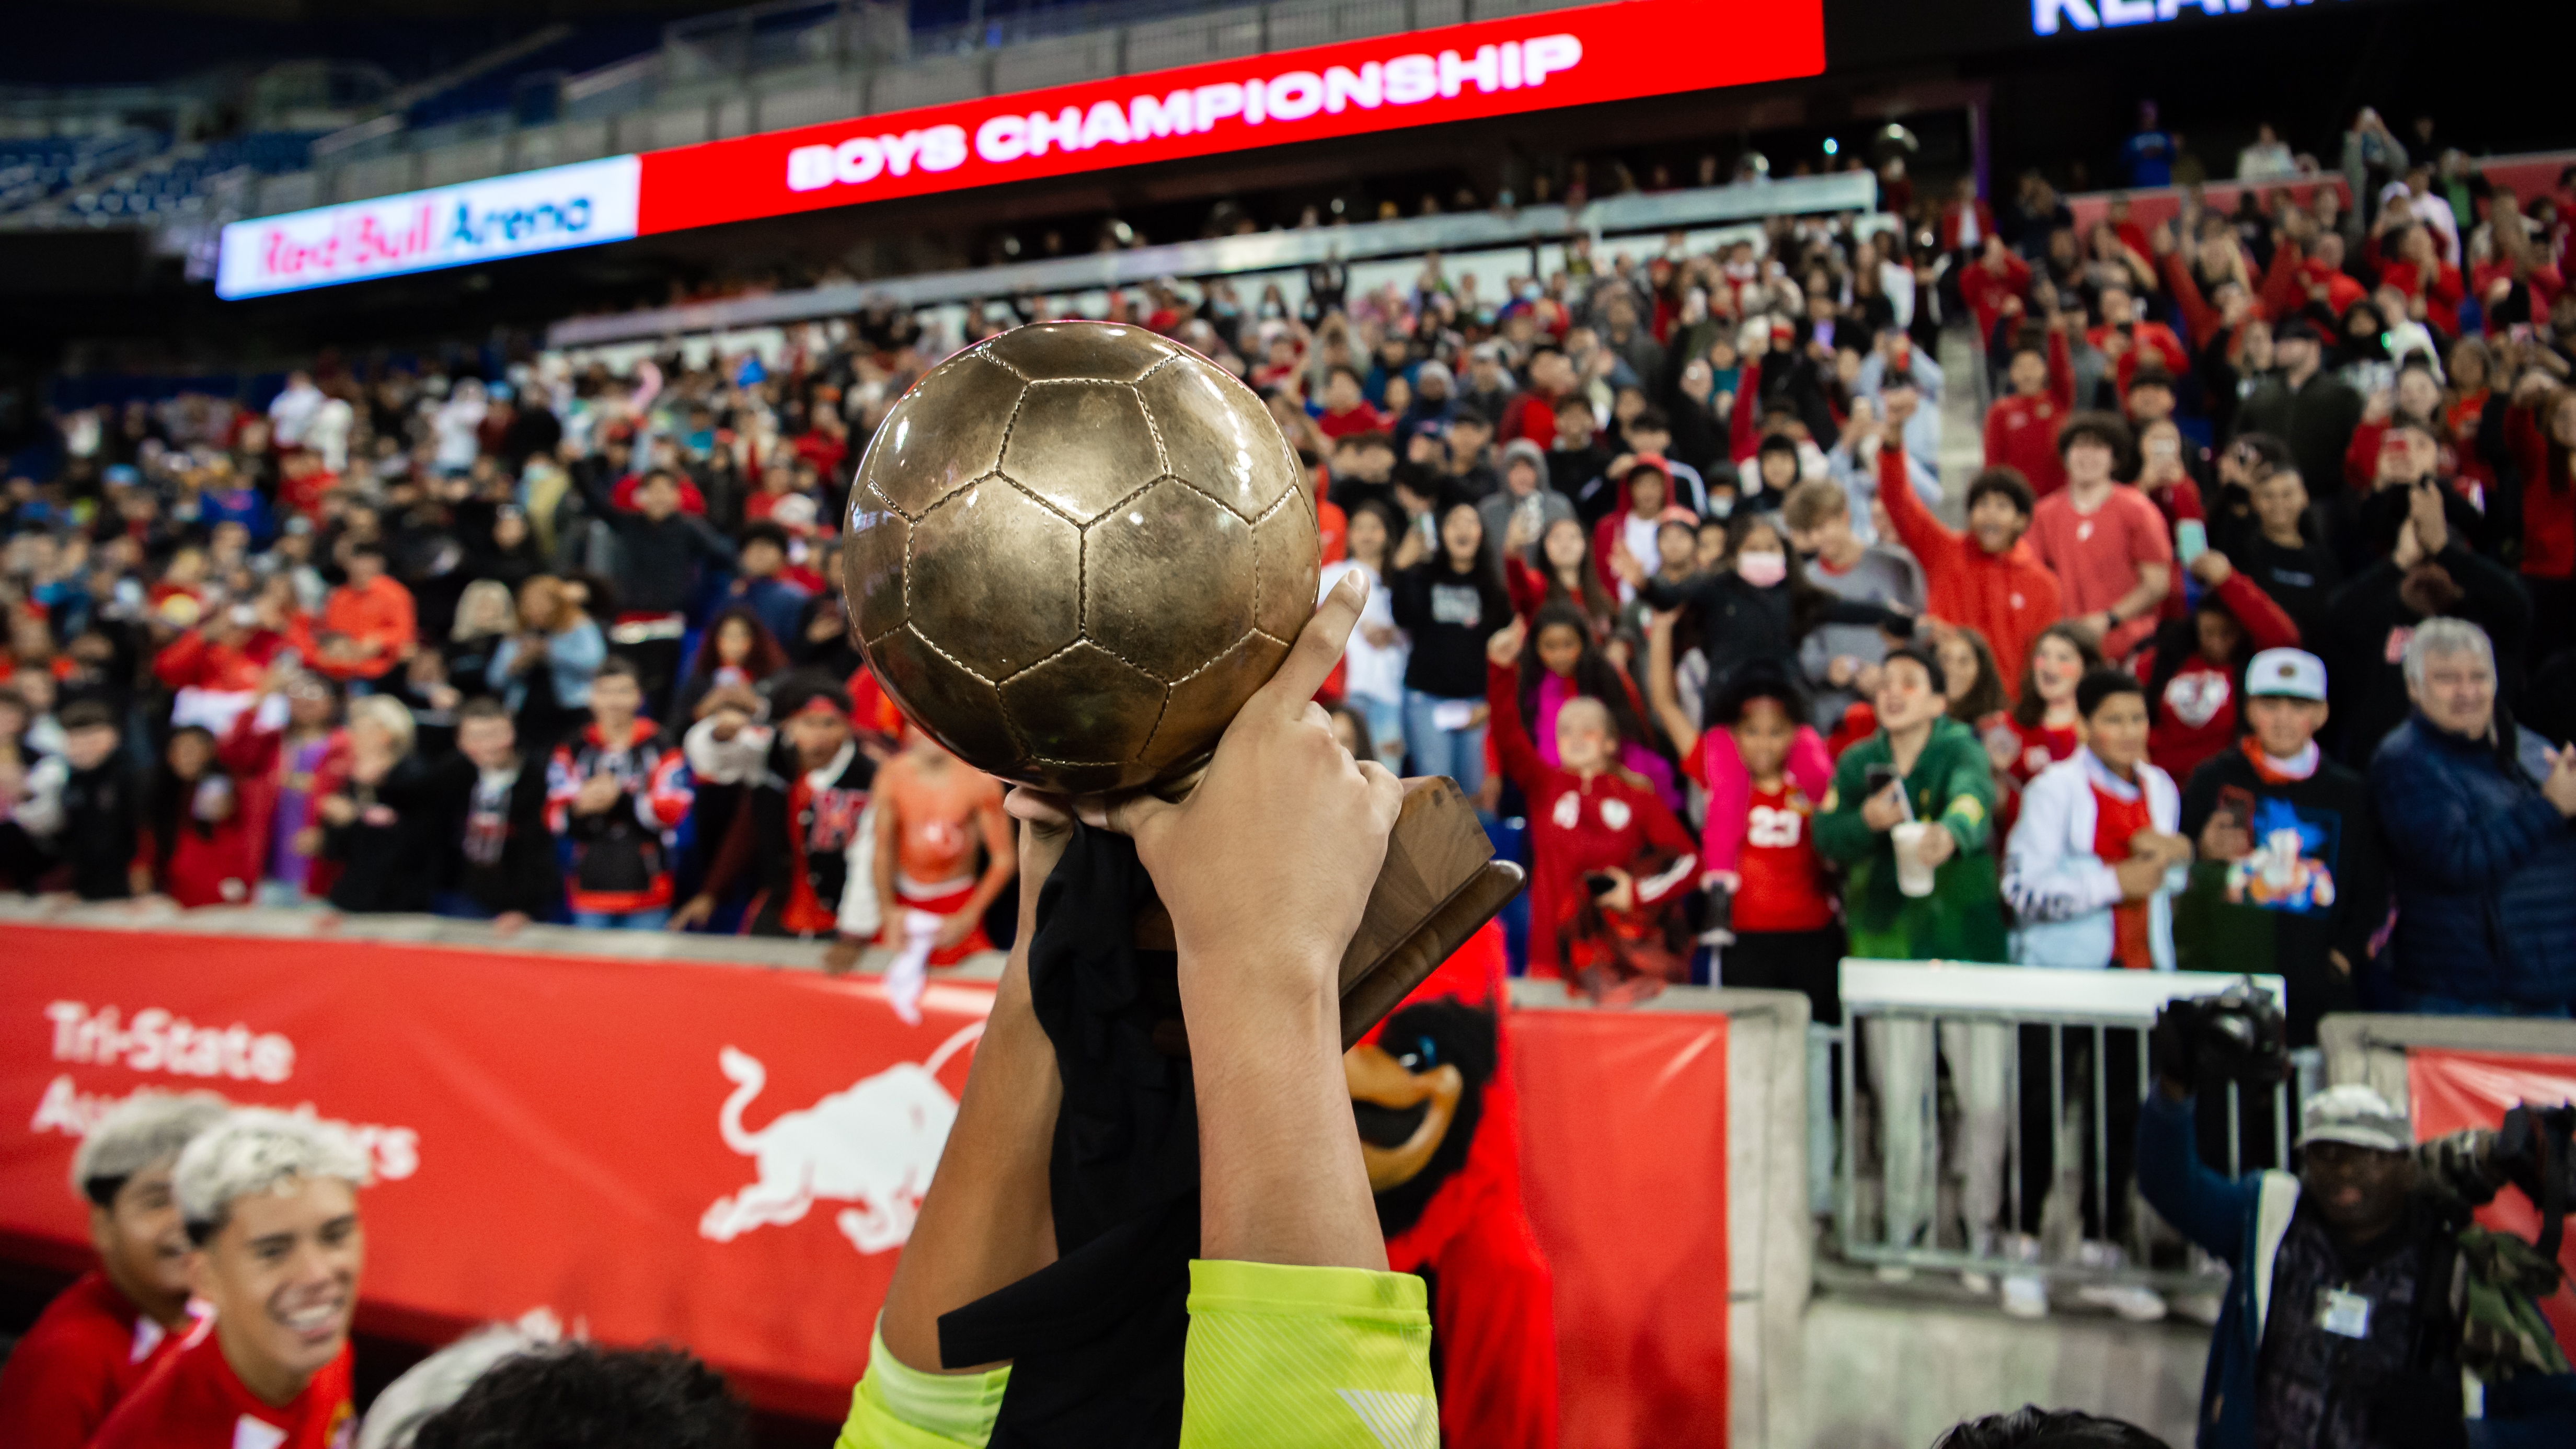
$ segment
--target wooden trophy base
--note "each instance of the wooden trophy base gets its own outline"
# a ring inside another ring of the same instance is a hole
[[[1526,873],[1515,863],[1498,861],[1474,809],[1456,783],[1447,777],[1406,778],[1399,817],[1389,836],[1384,863],[1339,970],[1341,1022],[1345,1050],[1361,1038],[1522,889]],[[1140,912],[1135,920],[1136,945],[1149,950],[1173,950],[1171,917],[1157,901]],[[1177,1020],[1157,1025],[1156,1043],[1174,1055],[1186,1055],[1186,1038]]]

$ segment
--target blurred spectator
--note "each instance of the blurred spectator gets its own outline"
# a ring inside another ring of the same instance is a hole
[[[813,596],[805,587],[781,576],[788,564],[790,540],[786,530],[772,522],[755,523],[743,531],[738,558],[739,575],[729,588],[729,595],[751,608],[773,639],[792,635],[805,604]]]
[[[2248,731],[2236,746],[2212,756],[2191,773],[2183,789],[2179,832],[2197,846],[2199,861],[2177,915],[2177,956],[2183,970],[2222,970],[2242,961],[2269,961],[2284,979],[2291,1044],[2312,1045],[2321,1016],[2357,1007],[2360,972],[2370,963],[2373,937],[2387,919],[2386,866],[2368,784],[2360,773],[2324,755],[2314,738],[2328,717],[2326,669],[2321,660],[2299,649],[2273,648],[2256,655],[2242,677]]]
[[[332,868],[313,872],[313,880],[327,875],[326,897],[338,909],[354,912],[424,911],[430,908],[438,873],[424,866],[441,860],[446,815],[433,771],[417,752],[417,725],[408,707],[393,697],[372,694],[350,702],[345,755],[328,755],[316,775],[310,821],[321,828],[322,840],[316,856]]]
[[[2035,503],[2028,483],[2010,468],[1987,468],[1972,481],[1966,497],[1967,531],[1955,532],[1940,524],[1905,485],[1906,458],[1901,449],[1882,447],[1879,454],[1880,496],[1897,540],[1915,557],[1926,579],[1926,615],[1977,630],[1991,642],[2000,661],[2027,659],[2032,639],[2061,616],[2060,581],[2021,541],[2031,525]]]
[[[2118,670],[2098,669],[2083,678],[2076,695],[2086,739],[2072,757],[2041,772],[2027,788],[2007,844],[2003,892],[2019,921],[2012,943],[2013,959],[2023,965],[2089,969],[2173,970],[2174,954],[2170,896],[2181,888],[2193,848],[2179,833],[2179,792],[2171,775],[2146,760],[2149,729],[2145,693],[2135,677]]]
[[[2187,778],[2202,761],[2231,747],[2239,736],[2244,668],[2258,650],[2295,647],[2301,640],[2297,625],[2259,588],[2233,567],[2227,555],[2212,549],[2193,559],[2185,571],[2204,589],[2186,617],[2164,622],[2135,662],[2146,684],[2151,722],[2150,753],[2156,765],[2177,778]]]
[[[2054,572],[2062,588],[2062,616],[2091,633],[2106,659],[2123,660],[2153,631],[2155,615],[2172,585],[2173,548],[2164,518],[2149,499],[2115,475],[2131,463],[2134,441],[2123,421],[2105,414],[2078,414],[2061,429],[2058,441],[2068,486],[2036,504],[2030,530],[2037,558]]]
[[[249,904],[261,875],[263,839],[254,834],[229,771],[218,757],[215,737],[201,726],[185,726],[172,732],[147,788],[138,836],[138,861],[151,892],[167,896],[182,907]]]
[[[598,626],[587,614],[574,588],[562,580],[540,574],[520,586],[516,633],[495,646],[487,672],[487,682],[498,690],[531,749],[552,749],[588,711],[593,676],[606,658],[606,642]]]
[[[2402,661],[2414,714],[2378,747],[2369,765],[2373,796],[2386,829],[2397,903],[2396,959],[2401,1008],[2414,1013],[2567,1016],[2576,1011],[2576,801],[2576,748],[2553,749],[2499,712],[2497,660],[2489,635],[2470,623],[2436,618],[2414,629]]]
[[[1941,666],[1927,651],[1911,645],[1891,652],[1881,668],[1880,687],[1873,702],[1880,729],[1842,754],[1814,821],[1819,852],[1845,869],[1845,918],[1854,955],[1894,959],[2005,960],[2005,945],[1994,854],[1989,846],[1995,794],[1985,753],[1967,727],[1946,717]],[[1901,885],[1892,832],[1907,825],[1911,852],[1933,879],[1929,891],[1916,894]]]
[[[2341,477],[2342,462],[2363,411],[2362,396],[2325,368],[2323,342],[2314,325],[2302,319],[2292,319],[2271,331],[2271,350],[2278,370],[2256,381],[2235,413],[2236,436],[2259,432],[2284,440],[2302,479],[2327,480]]]
[[[812,939],[834,937],[849,879],[853,848],[873,821],[865,814],[878,765],[861,751],[853,732],[848,695],[826,685],[780,700],[779,750],[768,759],[744,806],[735,810],[697,893],[672,915],[675,929],[705,922],[747,871],[753,882],[753,900],[742,927],[747,934]],[[688,733],[694,762],[701,729],[716,737],[743,724],[719,716],[702,722]],[[839,968],[857,959],[854,941]],[[864,865],[873,860],[863,849],[858,857]]]
[[[963,764],[915,725],[905,723],[902,751],[875,773],[873,882],[884,930],[883,945],[926,952],[925,965],[948,966],[989,945],[982,926],[983,914],[1017,872],[1017,852],[999,783]],[[810,734],[805,747],[820,748]]]
[[[697,514],[682,511],[679,479],[669,471],[657,469],[644,475],[634,489],[632,510],[612,503],[606,494],[586,482],[582,485],[596,515],[610,527],[618,542],[611,578],[621,607],[607,638],[620,655],[635,662],[644,701],[666,704],[677,675],[690,602],[696,596],[700,565],[732,566],[738,557],[735,546]]]
[[[84,901],[111,900],[147,893],[152,887],[148,870],[136,857],[142,822],[142,791],[124,752],[115,713],[103,702],[82,699],[65,707],[61,714],[64,745],[61,755],[49,757],[28,774],[27,799],[18,807],[17,820],[69,868],[68,888]]]
[[[1483,788],[1486,709],[1482,679],[1487,640],[1514,617],[1495,559],[1488,552],[1480,514],[1474,504],[1453,504],[1439,515],[1437,554],[1400,571],[1391,585],[1393,616],[1412,642],[1406,669],[1406,739],[1416,773],[1451,776],[1473,797]]]
[[[416,643],[414,604],[410,591],[385,573],[386,555],[382,545],[364,541],[345,554],[346,582],[332,592],[322,614],[315,668],[344,682],[380,682],[407,656]]]
[[[1843,600],[1919,615],[1925,606],[1922,572],[1912,557],[1894,548],[1865,546],[1853,530],[1849,498],[1840,488],[1826,481],[1799,483],[1782,504],[1781,519],[1797,552],[1810,558],[1806,576],[1819,590]],[[1820,623],[1800,641],[1799,665],[1812,699],[1812,721],[1820,731],[1836,729],[1849,706],[1875,694],[1877,668],[1888,647],[1883,633],[1874,626],[1850,623]]]
[[[445,798],[445,814],[459,827],[455,889],[443,892],[435,905],[441,915],[494,920],[506,931],[532,921],[553,922],[564,914],[564,894],[548,820],[548,781],[546,768],[520,749],[511,715],[503,705],[488,696],[467,701],[457,713],[457,753],[438,765],[436,788]]]
[[[621,657],[601,663],[589,689],[590,726],[556,748],[548,776],[548,827],[568,845],[571,869],[567,893],[575,924],[592,928],[659,930],[666,925],[673,898],[670,852],[673,833],[690,808],[692,796],[682,749],[642,713],[643,695],[637,667]]]

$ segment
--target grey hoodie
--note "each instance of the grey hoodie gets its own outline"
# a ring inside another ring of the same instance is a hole
[[[1505,481],[1503,486],[1477,504],[1489,551],[1501,549],[1514,507],[1534,506],[1538,514],[1528,532],[1528,544],[1533,550],[1548,527],[1559,518],[1578,519],[1572,500],[1550,486],[1548,461],[1543,449],[1525,437],[1506,444],[1500,456],[1500,471]],[[1538,489],[1530,496],[1535,502],[1513,496],[1508,481],[1513,461],[1526,459],[1538,477]]]

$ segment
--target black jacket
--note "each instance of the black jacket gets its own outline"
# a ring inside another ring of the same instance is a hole
[[[2347,583],[2329,605],[2326,635],[2315,651],[2327,662],[2332,711],[2333,753],[2349,765],[2365,766],[2383,738],[2407,718],[2411,708],[2402,673],[2403,637],[2425,618],[2402,594],[2405,578],[2392,559],[2380,559]],[[2516,699],[2530,604],[2518,580],[2501,566],[2472,553],[2454,540],[2433,558],[2462,594],[2445,612],[2481,626],[2491,638],[2498,665],[2500,699]]]
[[[437,883],[445,874],[447,813],[438,794],[435,772],[416,754],[403,756],[373,787],[351,783],[347,792],[362,813],[346,825],[325,827],[322,855],[343,865],[327,897],[334,906],[348,912],[425,912],[431,907]]]
[[[131,896],[129,868],[136,855],[143,786],[119,753],[92,770],[71,770],[62,792],[63,827],[56,838],[64,861],[71,867],[71,889],[84,901],[123,899]]]
[[[1482,701],[1484,696],[1486,640],[1513,618],[1509,598],[1487,568],[1462,575],[1452,570],[1444,558],[1417,564],[1397,574],[1391,582],[1391,606],[1397,623],[1410,635],[1411,649],[1404,681],[1406,688],[1444,699]]]
[[[2343,459],[2363,413],[2363,399],[2353,388],[2322,367],[2302,386],[2294,389],[2278,376],[2264,378],[2242,402],[2234,419],[2235,436],[2258,432],[2278,437],[2286,443],[2313,495],[2326,498],[2341,480]]]
[[[457,842],[455,884],[479,906],[496,914],[514,911],[542,920],[556,913],[563,904],[563,888],[547,816],[547,760],[523,758],[512,780],[486,788],[477,765],[460,754],[447,757],[436,769],[436,789],[447,810],[449,837]]]

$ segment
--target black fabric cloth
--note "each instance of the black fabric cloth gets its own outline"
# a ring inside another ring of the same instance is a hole
[[[95,769],[70,771],[61,795],[63,825],[56,842],[71,870],[70,888],[84,901],[126,899],[132,894],[128,871],[137,851],[144,788],[120,751]]]
[[[1396,574],[1391,583],[1391,606],[1396,622],[1409,633],[1412,643],[1404,684],[1409,689],[1444,699],[1482,700],[1487,639],[1512,619],[1510,600],[1487,567],[1461,574],[1444,558],[1416,564]]]
[[[436,789],[448,805],[451,835],[458,840],[455,884],[482,908],[496,914],[515,911],[543,920],[562,908],[564,896],[554,839],[547,825],[547,759],[542,755],[524,756],[508,778],[486,779],[471,760],[457,753],[435,767]]]
[[[1199,1249],[1199,1169],[1194,1092],[1188,1059],[1155,1046],[1155,1025],[1180,1019],[1175,954],[1134,946],[1134,915],[1154,897],[1150,880],[1125,837],[1080,826],[1041,891],[1029,961],[1034,1011],[1053,1044],[1063,1091],[1053,1142],[1049,1184],[1059,1259],[1045,1269],[940,1318],[941,1356],[948,1366],[1012,1360],[1012,1374],[989,1442],[993,1449],[1175,1445],[1180,1431],[1189,1265]]]
[[[440,866],[448,847],[443,838],[452,819],[434,771],[415,754],[406,754],[372,787],[352,780],[346,788],[361,815],[344,825],[325,827],[323,854],[344,867],[327,896],[333,906],[350,913],[428,911],[444,871]]]

